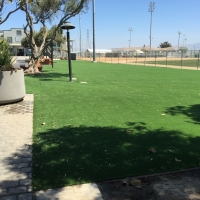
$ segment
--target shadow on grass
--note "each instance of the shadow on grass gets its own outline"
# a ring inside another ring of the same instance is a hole
[[[57,72],[51,72],[44,70],[43,70],[42,74],[38,74],[34,75],[30,74],[32,75],[25,75],[32,78],[39,79],[41,81],[55,81],[55,79],[62,78],[66,78],[68,81],[69,75],[67,72],[66,74]]]
[[[181,114],[186,116],[190,118],[193,122],[193,123],[198,124],[200,124],[200,104],[195,104],[197,105],[191,105],[187,107],[183,106],[179,106],[171,107],[166,110],[166,114],[167,113],[173,116],[176,116]]]
[[[77,127],[67,126],[61,128],[45,130],[34,135],[33,156],[33,189],[38,190],[52,188],[58,188],[67,185],[79,184],[89,182],[98,182],[104,180],[115,179],[123,177],[142,175],[174,170],[197,167],[200,162],[199,154],[200,150],[200,137],[191,138],[181,132],[174,130],[169,130],[161,129],[151,130],[144,122],[128,122],[129,129],[112,127],[91,127],[81,126]],[[157,151],[153,154],[147,153],[147,150],[152,147]],[[182,161],[176,163],[175,158]]]

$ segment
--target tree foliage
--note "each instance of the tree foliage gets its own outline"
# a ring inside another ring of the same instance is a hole
[[[170,43],[167,41],[164,42],[159,45],[160,48],[163,48],[172,47],[171,43]]]
[[[7,21],[7,20],[10,16],[11,15],[16,12],[20,10],[23,6],[30,3],[30,0],[0,0],[0,25]],[[7,6],[11,6],[8,4],[12,4],[15,3],[16,5],[16,7],[12,10],[8,12],[5,12],[7,8]]]
[[[29,64],[30,68],[29,72],[32,73],[38,72],[38,70],[35,64],[37,60],[42,54],[49,45],[56,37],[56,33],[58,33],[62,24],[63,24],[72,17],[80,13],[82,9],[87,8],[87,7],[89,0],[50,0],[52,1],[46,0],[40,0],[40,2],[36,2],[30,5],[28,5],[24,6],[20,9],[25,12],[27,24],[24,27],[24,32],[26,35],[28,39],[29,46],[31,49],[31,61]],[[42,39],[40,42],[40,46],[37,46],[37,43],[34,38],[34,24],[37,24],[40,23],[42,27],[43,32],[42,35]],[[46,24],[51,23],[55,16],[59,16],[60,18],[58,23],[50,33],[51,34],[48,34],[48,29]],[[49,35],[50,37],[50,41],[47,42],[47,39]]]
[[[33,33],[33,37],[37,46],[40,47],[43,41],[43,36],[45,31],[43,27],[39,29],[41,30],[37,32],[36,31]],[[62,35],[63,32],[61,28],[57,30],[56,35],[53,41],[54,45],[55,43],[57,44],[61,44],[65,42],[66,42],[66,40],[65,36]],[[29,48],[30,46],[29,42],[29,38],[27,36],[23,38],[21,42],[22,46],[26,48]],[[52,38],[54,31],[56,27],[55,24],[48,32],[48,34],[46,38],[46,42]]]

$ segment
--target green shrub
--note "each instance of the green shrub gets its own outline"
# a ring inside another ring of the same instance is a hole
[[[12,69],[12,65],[11,61],[12,59],[10,50],[10,46],[8,42],[3,38],[0,38],[0,71],[8,71]]]

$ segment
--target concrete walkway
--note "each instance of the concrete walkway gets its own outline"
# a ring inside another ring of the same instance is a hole
[[[26,95],[25,100],[16,104],[12,104],[0,106],[0,200],[27,200],[32,199],[32,170],[31,166],[32,156],[32,137],[33,115],[33,95]]]
[[[24,100],[18,103],[0,106],[0,200],[50,200],[54,199],[61,200],[102,200],[101,194],[96,184],[86,184],[75,186],[66,187],[57,189],[51,189],[44,191],[39,191],[35,193],[32,193],[32,145],[33,123],[33,106],[34,98],[32,94],[27,94],[24,99]]]

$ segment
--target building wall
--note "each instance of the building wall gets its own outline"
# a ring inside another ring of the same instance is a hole
[[[7,39],[10,44],[11,49],[11,53],[14,55],[18,55],[23,56],[29,54],[28,49],[22,47],[21,42],[22,38],[26,36],[24,32],[24,29],[22,28],[11,28],[10,30],[6,30],[0,31],[4,34],[2,34],[5,39]]]

